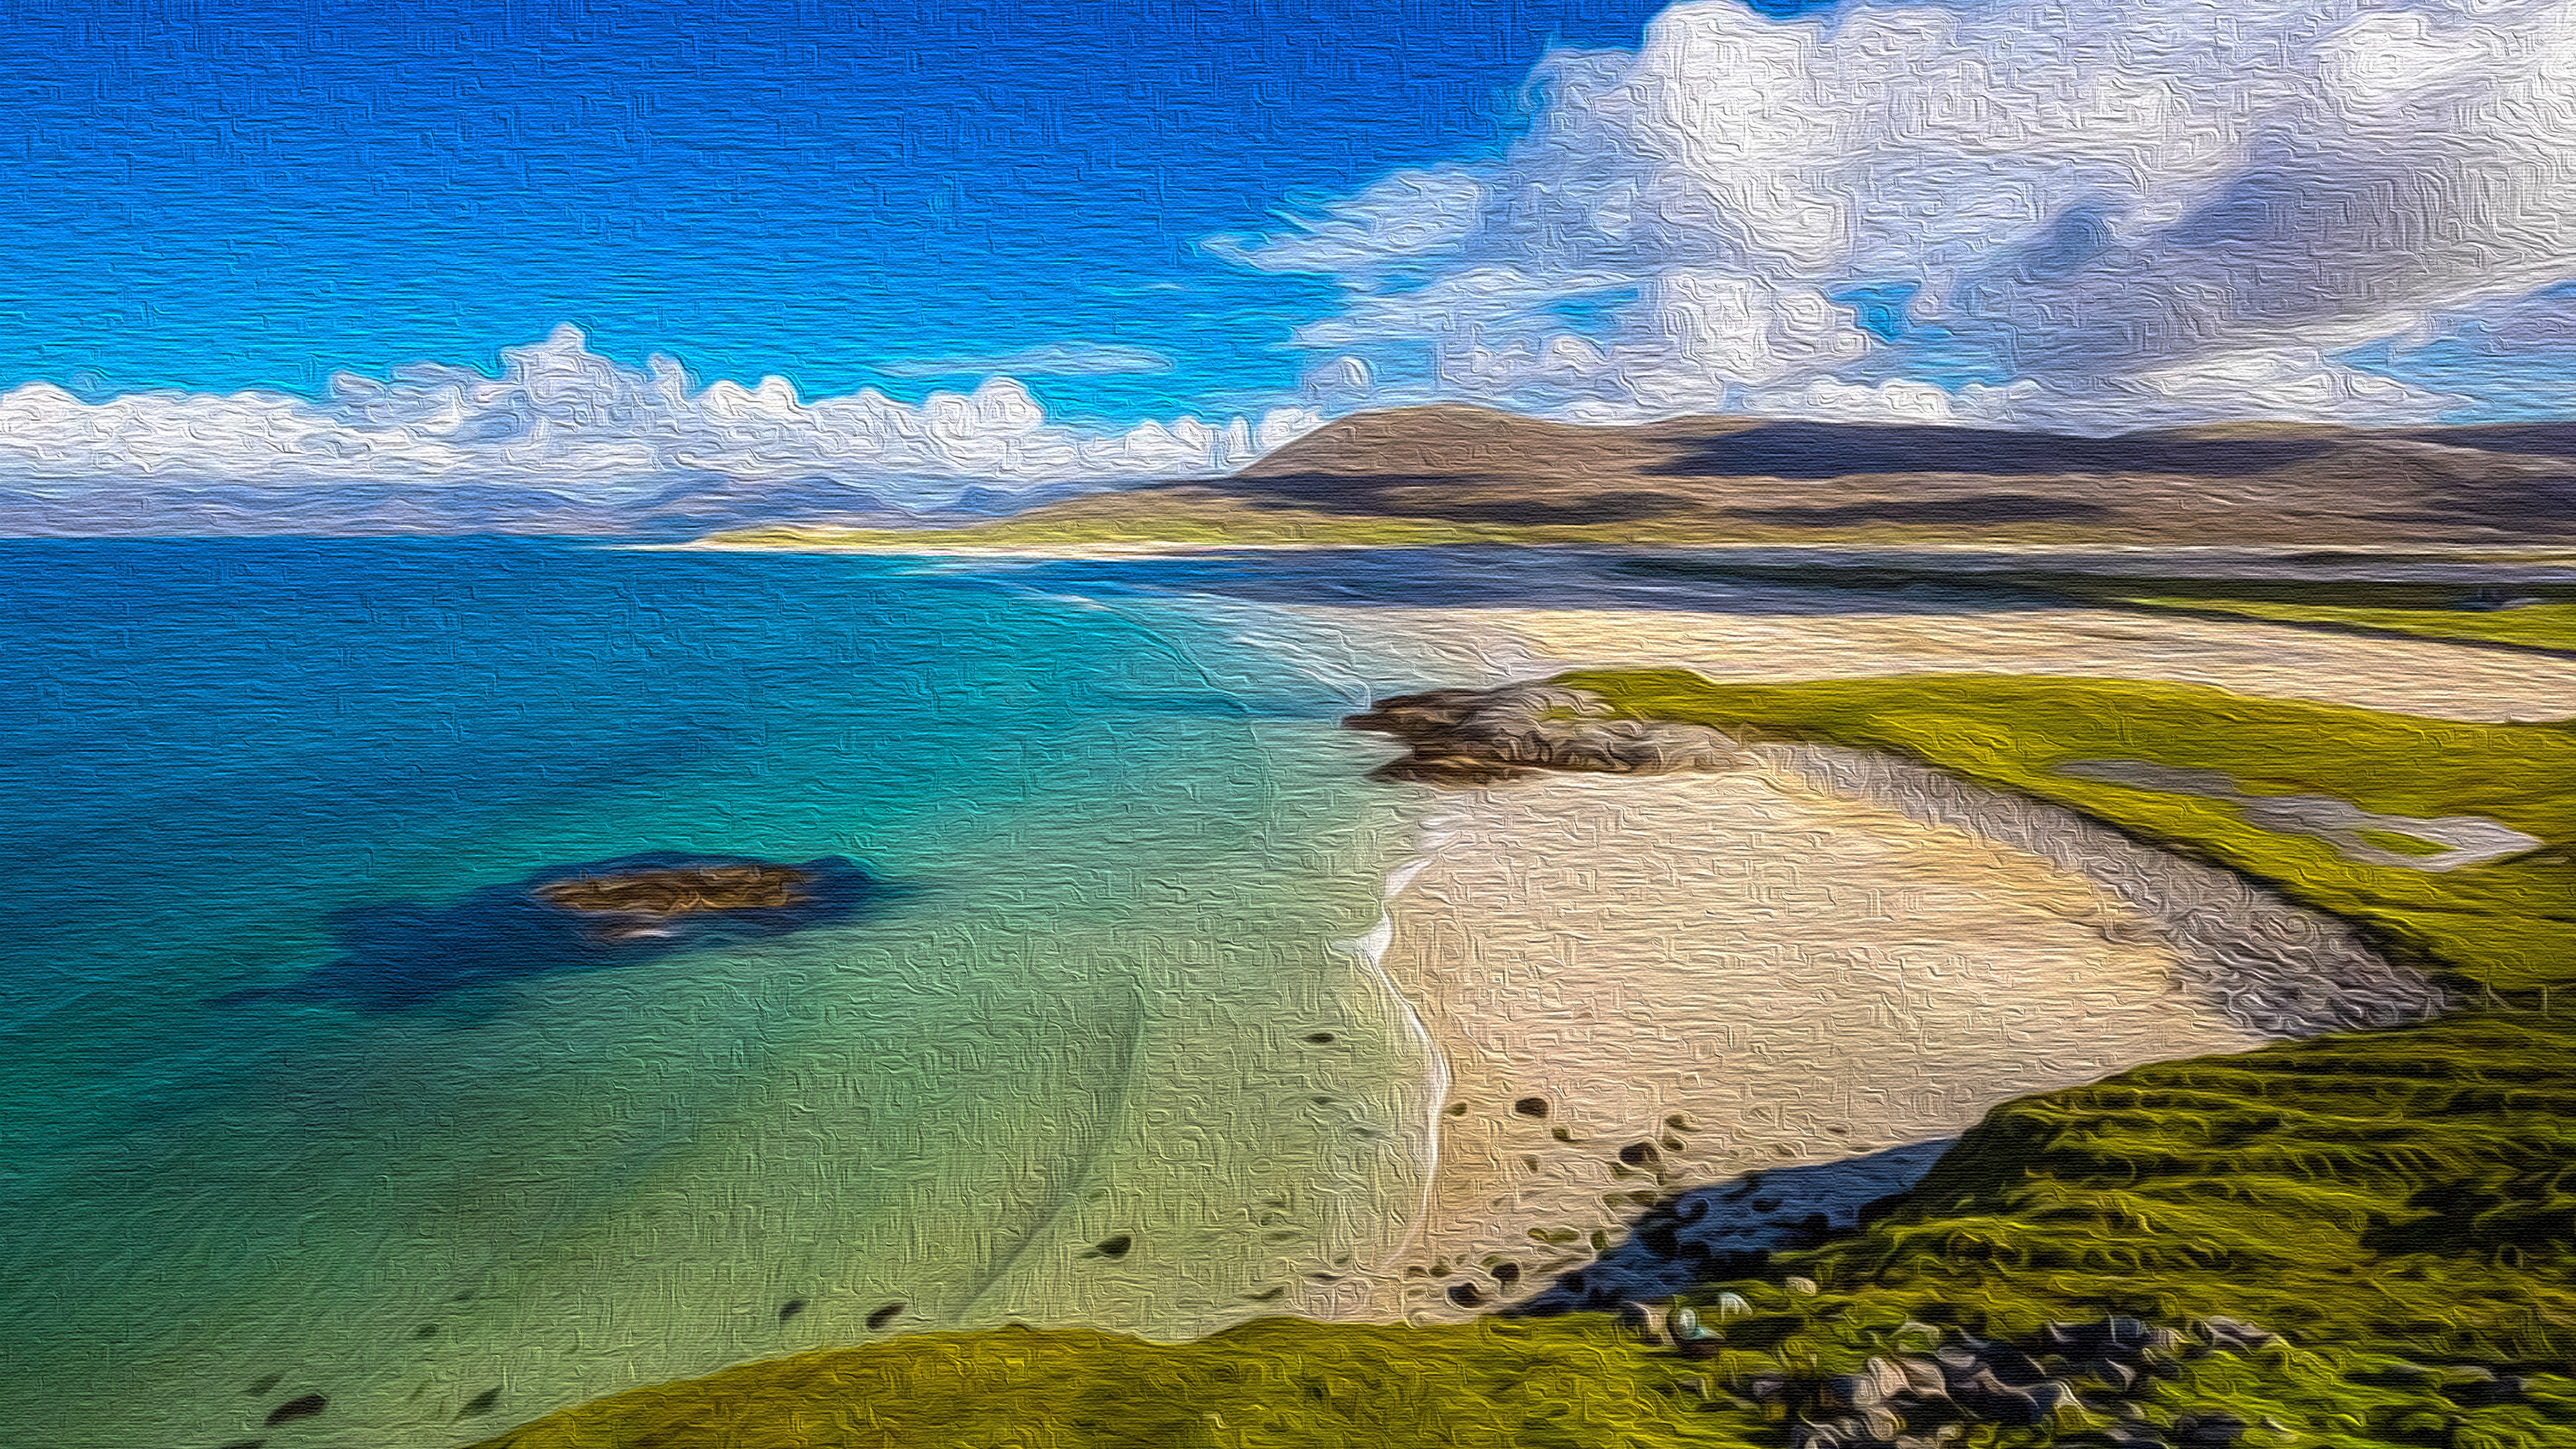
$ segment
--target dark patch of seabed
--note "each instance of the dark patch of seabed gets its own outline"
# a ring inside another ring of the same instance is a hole
[[[565,881],[642,872],[720,870],[772,864],[752,858],[649,851],[616,859],[553,867],[506,884],[484,887],[446,906],[407,900],[356,907],[336,915],[331,923],[345,954],[288,985],[233,992],[214,1004],[236,1006],[276,1000],[328,1002],[379,1014],[421,1007],[461,993],[535,977],[627,967],[690,950],[773,937],[850,918],[883,893],[879,882],[847,858],[827,857],[795,865],[803,879],[788,902],[780,906],[709,910],[666,916],[641,929],[628,917],[565,908],[549,899],[545,888]]]

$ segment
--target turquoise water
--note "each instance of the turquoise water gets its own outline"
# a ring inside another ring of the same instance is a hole
[[[757,1357],[892,1332],[1025,1320],[1184,1336],[1250,1315],[1300,1274],[1394,1251],[1420,1190],[1430,1062],[1404,1011],[1347,948],[1377,921],[1380,879],[1404,835],[1396,799],[1359,779],[1378,749],[1331,726],[1368,683],[1316,665],[1286,624],[1146,598],[1091,602],[892,561],[612,550],[538,541],[0,543],[0,801],[14,878],[0,901],[0,1446],[463,1444],[562,1403]],[[846,921],[591,971],[546,968],[406,1005],[261,996],[335,960],[340,913],[410,900],[433,908],[558,865],[658,850],[860,862],[882,887]],[[266,1427],[273,1410],[314,1394],[321,1411]]]

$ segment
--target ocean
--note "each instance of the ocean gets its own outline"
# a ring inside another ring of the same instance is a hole
[[[1422,1190],[1438,1062],[1363,950],[1409,830],[1405,793],[1364,780],[1386,745],[1335,730],[1334,718],[1402,676],[1257,605],[1051,592],[1038,575],[882,559],[627,549],[562,540],[0,541],[0,807],[12,876],[0,912],[0,1447],[456,1446],[580,1399],[872,1334],[1037,1321],[1179,1339],[1257,1314],[1301,1276],[1396,1252]],[[656,852],[849,863],[866,881],[847,914],[784,933],[583,964],[476,935],[478,903],[551,870]]]

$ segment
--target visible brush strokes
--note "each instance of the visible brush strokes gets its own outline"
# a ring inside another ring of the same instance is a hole
[[[2173,768],[2136,760],[2076,760],[2055,766],[2057,774],[2150,790],[2195,795],[2234,803],[2246,820],[2270,830],[2308,835],[2332,845],[2347,858],[2366,864],[2445,872],[2505,859],[2545,847],[2546,841],[2493,820],[2467,815],[2424,818],[2372,813],[2337,797],[2306,794],[2251,794],[2225,772]],[[2412,848],[2392,849],[2373,841],[2412,842]]]
[[[218,999],[221,1007],[299,1001],[336,1003],[372,1013],[408,1010],[455,995],[534,977],[629,967],[690,950],[770,937],[848,919],[884,889],[861,868],[837,856],[785,866],[742,857],[646,852],[621,858],[551,868],[515,882],[485,887],[449,904],[391,901],[341,912],[330,923],[345,955],[282,987],[245,989]]]

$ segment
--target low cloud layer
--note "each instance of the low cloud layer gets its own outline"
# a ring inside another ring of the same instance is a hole
[[[504,350],[500,375],[426,363],[397,370],[388,382],[340,375],[322,403],[274,393],[138,393],[87,403],[54,386],[33,383],[0,395],[0,527],[22,532],[264,531],[281,519],[326,529],[544,526],[620,530],[640,522],[668,528],[770,516],[829,516],[987,499],[1013,490],[1224,474],[1314,425],[1316,413],[1286,406],[1254,419],[1147,421],[1117,432],[1053,424],[1023,386],[1005,376],[908,405],[873,391],[803,402],[783,380],[693,387],[676,363],[660,357],[638,371],[595,354],[569,326],[534,345]]]
[[[1296,341],[1365,364],[1386,396],[1449,397],[1603,419],[1721,409],[2108,428],[2237,415],[2416,423],[2481,404],[2461,369],[2409,368],[2410,350],[2469,315],[2576,276],[2576,5],[2511,0],[2388,6],[2341,0],[2211,6],[2196,0],[2010,0],[1973,7],[1868,4],[1781,24],[1724,0],[1676,5],[1649,24],[1638,51],[1561,54],[1537,78],[1545,98],[1528,135],[1498,164],[1403,171],[1279,234],[1219,243],[1251,266],[1338,278],[1348,301]]]

